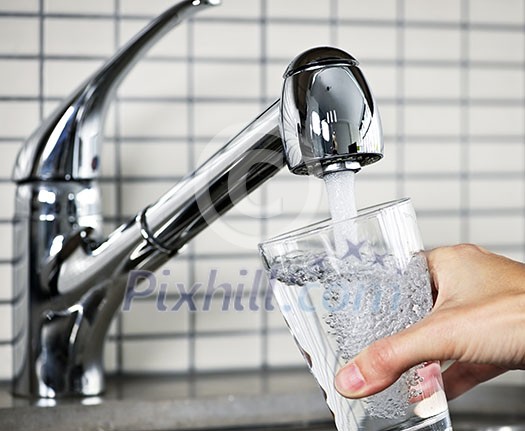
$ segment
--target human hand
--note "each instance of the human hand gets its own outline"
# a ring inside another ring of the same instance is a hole
[[[438,248],[427,253],[428,266],[436,295],[434,307],[427,317],[403,331],[378,341],[370,345],[338,372],[335,383],[337,389],[344,397],[359,398],[377,393],[392,384],[405,371],[419,363],[436,360],[451,360],[455,361],[442,375],[448,399],[455,398],[479,383],[490,379],[510,369],[525,369],[525,265],[502,256],[491,253],[475,245],[464,244],[458,246]]]

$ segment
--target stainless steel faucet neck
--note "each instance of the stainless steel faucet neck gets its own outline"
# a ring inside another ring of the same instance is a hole
[[[333,48],[319,48],[308,51],[294,61],[287,72],[281,102],[276,101],[197,170],[189,174],[156,202],[139,212],[137,216],[104,239],[102,232],[101,200],[97,180],[99,168],[99,146],[107,105],[123,77],[155,42],[180,21],[209,6],[219,4],[219,0],[185,0],[159,16],[84,84],[32,135],[19,153],[13,176],[17,185],[14,230],[14,289],[17,300],[14,330],[14,392],[19,395],[36,397],[93,396],[104,391],[104,375],[102,357],[105,335],[113,318],[125,296],[128,273],[133,269],[154,270],[180,251],[181,247],[244,197],[277,172],[287,163],[294,173],[312,173],[321,177],[324,172],[359,168],[380,158],[382,150],[379,117],[369,89],[352,56]]]

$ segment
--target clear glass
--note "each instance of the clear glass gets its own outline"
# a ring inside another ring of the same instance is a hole
[[[447,403],[443,388],[440,367],[437,362],[420,364],[406,372],[390,387],[378,394],[359,400],[346,399],[335,390],[334,381],[336,372],[365,347],[374,341],[402,330],[424,317],[432,308],[432,296],[428,270],[414,210],[409,199],[402,199],[361,210],[355,218],[336,223],[325,221],[277,237],[259,245],[261,255],[280,309],[311,371],[325,394],[328,405],[334,415],[338,431],[365,430],[425,430],[442,431],[451,429]]]

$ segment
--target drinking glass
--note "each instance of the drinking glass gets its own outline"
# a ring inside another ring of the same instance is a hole
[[[259,244],[259,249],[274,294],[289,328],[313,375],[322,389],[339,431],[368,430],[422,430],[443,431],[451,428],[446,398],[444,393],[439,362],[423,363],[407,371],[392,385],[380,393],[358,400],[345,399],[335,390],[334,381],[337,371],[369,344],[406,328],[424,317],[432,307],[431,285],[422,242],[411,200],[406,198],[360,210],[356,217],[335,223],[329,220],[287,233]]]

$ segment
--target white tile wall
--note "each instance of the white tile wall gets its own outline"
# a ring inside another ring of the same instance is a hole
[[[516,136],[523,135],[524,129],[524,125],[523,118],[525,118],[525,111],[522,106],[499,106],[475,106],[470,108],[469,113],[469,128],[472,135],[482,136],[487,135],[499,137]]]
[[[420,136],[433,139],[448,136],[459,136],[461,128],[461,115],[459,103],[452,102],[445,105],[433,104],[415,104],[406,107],[404,113],[404,130],[407,135]]]
[[[469,71],[469,78],[468,93],[471,98],[478,99],[502,99],[519,100],[524,91],[525,82],[524,84],[522,69],[511,69],[507,70],[487,67],[483,69],[476,69],[474,68]]]
[[[430,215],[422,216],[422,211],[420,211],[418,222],[424,243],[431,247],[445,246],[462,242],[462,231],[460,218],[456,216],[444,215]]]
[[[90,15],[97,14],[112,14],[115,10],[115,2],[110,2],[103,0],[91,0],[88,4],[81,2],[72,2],[68,0],[46,0],[44,3],[44,12],[52,14],[54,13],[67,14],[75,14],[82,15],[86,14]]]
[[[459,182],[457,179],[433,179],[415,178],[413,179],[409,177],[406,181],[405,193],[412,198],[414,207],[423,210],[434,211],[446,209],[446,210],[459,212],[461,200]],[[436,186],[436,182],[439,182],[439,186]]]
[[[168,140],[164,141],[147,142],[147,141],[135,141],[126,146],[125,151],[120,151],[121,163],[121,171],[124,176],[136,178],[151,178],[152,176],[173,177],[181,177],[187,173],[189,168],[188,159],[188,149],[186,145],[176,144]],[[169,159],[164,163],[159,164],[158,161],[164,158]],[[149,151],[144,152],[145,145]]]
[[[405,168],[407,173],[414,174],[424,175],[425,173],[430,174],[445,174],[457,175],[461,168],[461,147],[459,143],[445,144],[438,142],[408,142],[405,146]]]
[[[258,368],[263,365],[262,360],[263,355],[261,338],[261,334],[253,334],[232,336],[230,333],[225,335],[213,336],[203,335],[197,337],[195,344],[195,352],[196,360],[194,365],[197,371],[242,369],[251,368]]]
[[[66,20],[61,18],[47,18],[44,22],[44,53],[49,55],[88,56],[108,56],[112,54],[114,50],[114,45],[113,41],[114,33],[114,26],[111,20],[76,18],[72,17]]]
[[[18,138],[26,133],[26,131],[34,128],[38,125],[39,119],[38,103],[34,101],[16,100],[6,100],[0,101],[0,117],[2,120],[1,124],[2,128],[2,133],[5,138],[12,139]]]
[[[501,31],[475,30],[471,30],[468,35],[469,55],[471,61],[500,61],[523,62],[524,58],[524,41],[522,35],[518,32]]]
[[[20,145],[18,142],[12,142],[8,140],[2,142],[2,157],[0,157],[0,179],[5,180],[9,180],[11,175],[12,170],[14,161],[18,152]]]
[[[244,64],[237,62],[230,62],[222,64],[197,63],[194,67],[194,95],[198,98],[261,98],[261,87],[253,84],[261,81],[261,71],[260,64]],[[223,85],[216,85],[220,83]]]
[[[490,0],[471,0],[469,3],[469,12],[470,20],[475,23],[485,23],[494,24],[498,23],[507,24],[523,24],[523,19],[525,8],[523,1],[519,0],[507,0],[506,4],[509,7],[502,8],[497,6],[498,4]]]
[[[130,72],[120,88],[120,94],[129,97],[187,97],[187,81],[188,69],[185,63],[180,62],[174,63],[167,63],[164,61],[151,61],[138,63],[136,67]]]
[[[12,298],[11,291],[12,275],[10,266],[7,264],[2,264],[0,267],[0,281],[1,279],[0,286],[1,286],[0,291],[0,301],[8,301]],[[4,242],[6,239],[4,236],[3,238]],[[11,339],[11,333],[8,338]]]
[[[195,126],[195,137],[204,140],[212,138],[217,134],[224,136],[224,131],[240,130],[250,121],[254,119],[257,114],[261,112],[261,107],[260,103],[240,100],[238,103],[226,102],[221,99],[214,101],[196,101],[193,110]],[[225,117],[216,115],[217,112],[227,112],[229,116]],[[236,85],[231,82],[232,88]]]
[[[37,55],[39,47],[39,20],[35,17],[12,17],[2,16],[0,19],[0,52],[5,55],[11,54],[20,55]]]
[[[416,99],[421,98],[444,99],[452,99],[457,98],[460,93],[461,80],[460,75],[461,71],[457,68],[429,66],[407,66],[404,71],[404,81],[403,83],[406,97]]]
[[[177,333],[186,333],[189,329],[189,320],[188,316],[189,310],[186,308],[182,308],[176,312],[170,310],[177,302],[178,298],[174,299],[170,298],[170,300],[155,302],[157,301],[137,301],[132,304],[132,308],[133,312],[122,312],[123,329],[130,335],[150,335],[152,332],[159,335],[167,335]],[[163,309],[166,304],[167,310]]]
[[[69,95],[86,79],[97,69],[102,65],[103,60],[74,60],[70,59],[64,60],[58,60],[50,59],[44,63],[43,78],[43,96],[61,99]],[[36,87],[39,81],[34,81],[34,77],[31,79]]]
[[[227,217],[227,215],[217,220],[204,232],[194,239],[194,244],[198,251],[204,254],[215,254],[219,256],[224,254],[235,255],[242,253],[253,251],[259,241],[260,235],[259,221],[253,216],[247,216],[243,219]],[[237,269],[240,262],[234,262]]]
[[[108,112],[102,168],[102,187],[106,231],[151,202],[279,96],[282,74],[288,62],[304,49],[315,45],[334,44],[357,56],[378,100],[385,134],[385,159],[357,175],[357,199],[360,207],[403,196],[412,196],[427,247],[472,241],[522,261],[525,255],[525,0],[442,0],[437,8],[432,0],[229,0],[169,33],[130,74],[118,91],[118,100]],[[107,369],[129,372],[180,372],[269,366],[282,367],[304,364],[278,312],[264,309],[264,288],[257,295],[259,309],[223,312],[220,283],[229,283],[234,290],[243,284],[245,306],[257,287],[256,278],[260,266],[255,245],[262,239],[327,217],[323,185],[314,178],[297,178],[284,171],[194,240],[180,257],[164,267],[171,275],[158,278],[169,284],[166,304],[173,306],[180,297],[177,282],[185,289],[208,283],[215,270],[217,291],[209,311],[194,312],[187,309],[159,311],[154,296],[133,303],[112,326],[105,351]],[[172,4],[173,0],[99,0],[87,2],[64,0],[0,1],[0,175],[0,239],[4,247],[0,248],[0,379],[11,378],[11,354],[13,301],[11,289],[13,186],[9,179],[18,148],[46,114],[154,16]],[[203,307],[203,286],[196,307]]]
[[[282,333],[276,333],[269,339],[267,349],[267,361],[269,366],[278,367],[284,367],[295,366],[303,361],[304,361],[293,339],[287,331]],[[283,322],[278,322],[281,327]]]
[[[269,0],[266,2],[267,6],[267,15],[269,18],[284,17],[295,19],[296,18],[308,18],[318,20],[329,20],[331,11],[329,2],[320,2],[316,5],[312,5],[312,7],[304,7],[304,2],[301,0],[288,0],[285,2],[278,0]]]
[[[196,322],[195,329],[197,333],[216,333],[235,332],[242,328],[249,328],[259,333],[262,325],[261,310],[249,310],[249,300],[243,301],[239,299],[237,307],[231,299],[225,302],[222,292],[218,291],[213,297],[213,300],[209,300],[209,308],[204,298],[199,298],[197,306],[198,310],[210,310],[196,314]],[[224,311],[229,309],[229,313]]]
[[[457,23],[461,18],[461,8],[462,2],[455,0],[444,0],[439,2],[439,7],[436,7],[432,0],[407,0],[404,3],[405,17],[409,21],[433,21],[451,23]]]
[[[468,159],[469,171],[471,174],[482,173],[489,173],[496,174],[500,172],[521,174],[525,168],[525,147],[520,141],[508,142],[499,142],[496,138],[491,142],[486,142],[473,140],[468,149]],[[504,155],[495,159],[495,153]]]
[[[344,1],[337,1],[337,12],[340,18],[347,20],[368,20],[366,21],[382,20],[391,21],[395,19],[397,14],[397,6],[395,1],[387,0],[375,0],[372,8],[364,2]]]
[[[473,209],[521,209],[525,204],[525,192],[523,183],[515,181],[515,179],[495,178],[489,179],[473,179],[469,185],[469,206]]]
[[[473,217],[470,224],[470,235],[474,238],[478,237],[484,239],[482,240],[495,246],[491,248],[497,248],[502,249],[506,246],[518,246],[521,244],[524,232],[523,214],[515,215],[505,215],[496,214],[492,215],[485,215]]]
[[[194,55],[198,57],[215,58],[222,58],[258,59],[260,55],[261,37],[261,33],[258,25],[241,22],[205,22],[196,24],[193,32],[194,44]],[[220,49],[216,48],[220,45]]]
[[[18,0],[4,0],[0,5],[0,11],[5,12],[37,12],[39,8],[39,4],[38,0],[26,0],[22,2]]]
[[[2,72],[2,79],[0,83],[0,93],[6,96],[32,96],[38,92],[38,81],[33,78],[38,75],[38,62],[34,60],[0,60],[0,69]]]
[[[146,3],[141,0],[126,0],[118,3],[121,13],[130,15],[134,14],[141,15],[152,15],[160,13],[167,8],[171,6],[173,2],[169,0],[151,0]]]
[[[190,344],[188,338],[181,338],[151,339],[151,337],[146,337],[136,340],[131,339],[123,343],[122,349],[123,359],[121,367],[123,371],[132,373],[157,372],[184,372],[189,366]]]
[[[360,65],[366,77],[369,84],[373,89],[374,96],[380,100],[385,99],[393,99],[397,96],[398,90],[397,80],[398,78],[397,70],[395,65],[380,65],[368,64],[365,62]],[[381,109],[381,113],[384,117],[385,112]]]
[[[147,136],[162,137],[167,138],[173,136],[186,136],[187,132],[188,113],[187,106],[181,102],[157,101],[148,101],[144,102],[130,101],[121,106],[119,111],[122,136],[134,137]],[[150,129],[145,131],[146,123]],[[144,106],[150,107],[144,112]]]
[[[434,60],[458,61],[461,57],[461,33],[459,29],[453,28],[432,28],[425,26],[420,27],[409,27],[405,30],[404,37],[405,53],[406,59],[415,60]]]
[[[377,27],[356,26],[352,21],[344,22],[340,25],[338,33],[338,42],[341,47],[353,46],[352,54],[363,63],[366,65],[366,61],[375,60],[389,60],[394,61],[398,54],[396,48],[397,44],[396,27],[392,25]],[[370,37],[373,37],[374,43],[370,43]]]
[[[271,58],[277,58],[292,59],[304,50],[313,46],[327,45],[330,41],[330,26],[326,21],[319,24],[312,24],[307,21],[299,25],[293,22],[283,22],[279,21],[273,22],[270,20],[267,26],[267,55]]]

